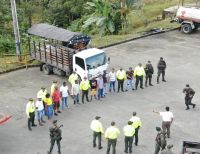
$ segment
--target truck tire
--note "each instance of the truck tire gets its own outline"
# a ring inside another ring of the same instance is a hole
[[[186,34],[190,34],[192,31],[192,29],[191,25],[186,23],[186,24],[181,25],[181,31]]]
[[[51,66],[44,64],[42,67],[44,74],[48,75],[52,73],[52,69]]]

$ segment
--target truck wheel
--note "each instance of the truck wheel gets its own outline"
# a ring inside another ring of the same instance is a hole
[[[190,24],[183,24],[181,27],[181,31],[186,34],[190,34],[192,32],[192,28]]]
[[[48,75],[52,73],[52,69],[51,66],[49,66],[45,64],[44,64],[42,68],[44,73],[44,74]]]

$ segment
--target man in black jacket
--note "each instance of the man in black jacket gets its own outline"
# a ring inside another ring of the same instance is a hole
[[[165,82],[166,82],[165,77],[165,75],[166,63],[163,59],[163,57],[160,57],[160,59],[157,66],[158,70],[157,82],[159,85],[159,80],[161,73],[162,75],[162,81]]]
[[[147,87],[147,83],[149,80],[149,86],[153,86],[151,82],[152,81],[151,78],[152,80],[152,75],[154,72],[153,65],[152,67],[151,61],[148,61],[148,62],[145,67],[146,78],[145,82],[145,86]]]

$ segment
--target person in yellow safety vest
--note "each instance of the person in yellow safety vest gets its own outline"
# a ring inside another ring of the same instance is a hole
[[[134,76],[136,79],[136,83],[135,87],[136,85],[135,89],[137,90],[137,88],[140,81],[140,88],[143,89],[144,89],[143,86],[143,76],[145,76],[145,71],[141,63],[139,63],[137,67],[136,66],[134,72]]]
[[[119,137],[120,131],[115,125],[115,122],[113,122],[115,121],[111,122],[111,126],[110,127],[106,129],[105,135],[105,139],[106,138],[108,143],[107,146],[107,154],[109,154],[111,145],[112,145],[113,153],[114,154],[116,154],[116,149],[117,139],[118,135]]]
[[[124,142],[125,140],[125,148],[124,152],[127,153],[128,153],[128,149],[129,149],[129,153],[132,153],[132,145],[135,132],[135,128],[132,126],[133,122],[132,121],[128,121],[128,125],[124,126],[123,130],[124,132],[125,137]]]
[[[41,87],[41,88],[37,93],[37,98],[41,98],[43,101],[46,97],[47,91],[45,87]]]
[[[32,124],[32,127],[36,127],[37,126],[34,122],[35,118],[35,106],[34,102],[32,98],[30,98],[26,106],[26,112],[28,119],[28,128],[31,132],[32,128],[31,127]]]
[[[135,144],[137,147],[138,143],[138,136],[139,130],[142,124],[142,123],[139,117],[136,116],[137,113],[135,112],[133,112],[133,115],[131,119],[129,120],[134,123],[132,124],[133,128],[135,128]]]
[[[71,75],[69,77],[68,81],[71,85],[75,84],[75,81],[78,80],[78,76],[76,72],[74,70]]]
[[[88,92],[90,88],[90,84],[87,78],[88,77],[83,77],[85,78],[81,81],[80,85],[80,89],[82,92],[82,102],[84,105],[84,98],[86,95],[86,99],[88,103],[89,101],[88,96]]]
[[[96,147],[96,138],[98,138],[98,148],[101,149],[102,149],[101,142],[101,138],[102,134],[104,134],[103,126],[102,125],[100,121],[98,120],[102,117],[96,116],[94,120],[92,120],[90,127],[93,132],[93,147]]]
[[[120,89],[121,86],[121,91],[124,92],[123,85],[124,85],[124,81],[126,78],[126,73],[121,67],[120,70],[117,71],[116,75],[118,83],[118,93]]]
[[[53,84],[51,86],[51,96],[52,96],[55,89],[55,87],[59,86],[58,85],[58,81],[57,80],[53,80]]]

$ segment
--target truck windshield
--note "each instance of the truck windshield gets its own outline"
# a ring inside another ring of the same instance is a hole
[[[104,65],[106,62],[106,57],[105,53],[102,53],[88,58],[86,58],[86,61],[87,69],[92,69],[97,67],[100,66]]]

